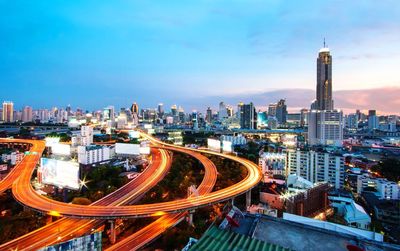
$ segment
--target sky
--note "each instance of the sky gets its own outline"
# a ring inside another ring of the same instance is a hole
[[[101,108],[111,104],[117,107],[128,107],[134,100],[142,107],[156,107],[159,102],[182,105],[187,111],[191,109],[205,110],[207,106],[217,107],[218,102],[225,99],[240,102],[242,97],[283,90],[287,93],[294,89],[316,90],[316,57],[325,37],[333,57],[333,89],[338,93],[349,91],[357,94],[357,90],[379,90],[380,97],[364,96],[360,103],[364,107],[373,109],[379,100],[385,100],[385,94],[400,89],[400,0],[376,1],[293,1],[229,0],[168,1],[96,0],[74,1],[55,0],[49,1],[0,0],[0,100],[12,100],[17,108],[28,105],[38,108],[70,105],[91,110]],[[287,98],[288,105],[309,107],[310,101],[308,97],[298,104]],[[348,95],[349,102],[340,102],[352,109],[357,107],[357,102],[351,102],[353,95]],[[379,109],[383,112],[397,112],[389,105]],[[267,101],[259,100],[255,105],[264,107]],[[204,99],[211,103],[200,103]],[[398,100],[387,100],[394,103]]]

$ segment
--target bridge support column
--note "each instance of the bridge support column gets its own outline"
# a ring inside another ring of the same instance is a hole
[[[187,221],[189,225],[193,225],[193,215],[195,211],[196,210],[190,210],[187,218]]]
[[[251,205],[251,191],[250,189],[247,193],[246,191],[246,211]]]
[[[234,198],[232,198],[230,202],[231,202],[231,206],[234,206]]]
[[[109,237],[110,241],[111,244],[115,244],[116,242],[116,231],[115,220],[109,220],[110,226],[110,233]]]
[[[53,219],[53,217],[52,216],[47,214],[46,217],[46,225],[52,223]]]

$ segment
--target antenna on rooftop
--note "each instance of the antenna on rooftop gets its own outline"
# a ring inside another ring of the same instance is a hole
[[[324,36],[323,47],[326,48],[326,45],[325,38]]]

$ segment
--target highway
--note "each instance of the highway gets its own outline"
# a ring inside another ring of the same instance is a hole
[[[37,153],[37,155],[30,154],[30,155],[23,157],[28,159],[25,160],[31,163],[38,163],[39,159],[40,159],[41,155],[45,148],[45,142],[43,141],[32,140],[20,139],[10,139],[0,138],[0,143],[11,143],[9,142],[18,143],[27,143],[32,145],[32,146],[30,150],[31,154],[33,152]],[[19,163],[11,169],[11,170],[5,178],[0,181],[0,193],[2,193],[11,187],[15,180],[19,177],[26,167],[25,162],[25,161]]]
[[[132,206],[118,206],[130,201],[125,197],[121,196],[121,203],[112,204],[108,206],[98,203],[88,206],[75,205],[54,201],[38,194],[34,191],[30,183],[31,176],[34,168],[40,157],[39,155],[29,155],[30,158],[24,158],[19,167],[21,177],[13,183],[13,193],[15,198],[27,206],[49,214],[59,216],[63,215],[80,218],[104,219],[133,217],[164,216],[157,220],[155,224],[163,222],[160,226],[169,227],[179,222],[185,214],[185,210],[194,209],[206,205],[210,205],[234,197],[247,191],[257,184],[261,178],[258,166],[251,162],[244,159],[232,156],[204,150],[188,149],[164,143],[144,134],[152,143],[166,149],[170,150],[193,153],[196,152],[200,155],[200,153],[212,154],[231,159],[239,162],[245,166],[248,172],[246,178],[240,182],[230,187],[211,193],[202,192],[200,196],[177,200],[176,201]],[[141,233],[142,243],[149,241],[154,238],[163,231],[162,228],[158,228],[151,224],[137,233]],[[63,232],[58,228],[56,235],[58,240],[49,243],[57,242],[63,239],[72,238],[71,234],[59,235]],[[211,191],[215,183],[206,180],[201,184],[207,191]],[[74,228],[73,234],[80,233],[84,234],[88,229],[84,226],[78,229]],[[38,153],[41,153],[39,145],[36,141],[32,141],[33,146],[31,151],[37,148]],[[66,229],[76,226],[70,218],[71,224],[63,223]],[[41,236],[35,230],[30,236]],[[166,214],[169,212],[180,212],[173,214]],[[45,230],[47,236],[51,233]],[[3,250],[4,245],[1,245],[0,250]],[[44,239],[39,237],[35,241]],[[21,140],[21,142],[27,142],[27,140]],[[56,225],[57,222],[48,226]],[[6,143],[10,139],[5,139]],[[93,222],[88,219],[87,222]],[[53,230],[58,227],[52,227]]]
[[[187,212],[180,213],[168,214],[161,217],[152,223],[112,246],[107,249],[107,251],[128,250],[137,250],[155,239],[160,235],[167,229],[174,226],[180,222],[187,214]],[[215,164],[207,158],[199,153],[191,152],[190,154],[200,160],[203,164],[205,171],[203,179],[201,183],[197,189],[199,196],[201,196],[211,192],[216,182],[218,173]],[[165,147],[166,149],[170,149],[169,147]]]
[[[0,245],[0,250],[36,250],[45,246],[51,245],[92,232],[92,229],[95,229],[104,224],[104,220],[97,220],[75,219],[63,218],[50,224],[4,244]],[[137,177],[119,189],[97,201],[92,204],[93,205],[105,206],[110,205],[119,205],[136,202],[143,194],[149,190],[163,178],[169,171],[171,164],[171,158],[167,151],[162,149],[158,150],[153,148],[152,153],[153,158],[151,164]]]
[[[64,216],[79,218],[105,219],[145,217],[158,216],[164,215],[168,213],[174,213],[181,212],[224,201],[237,196],[246,192],[255,186],[261,179],[261,174],[257,165],[250,161],[239,157],[223,154],[205,150],[191,149],[188,151],[195,151],[195,152],[215,155],[230,159],[241,163],[247,170],[247,175],[243,180],[236,184],[226,188],[201,196],[160,203],[147,204],[128,206],[107,206],[107,207],[95,205],[91,206],[74,205],[55,201],[40,195],[34,190],[30,183],[31,178],[34,167],[33,163],[27,164],[17,181],[13,183],[12,189],[14,197],[22,204],[33,209],[50,214]],[[188,150],[185,148],[163,144],[172,149],[179,150]]]

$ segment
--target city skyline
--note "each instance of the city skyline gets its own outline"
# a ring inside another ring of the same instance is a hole
[[[18,106],[49,107],[69,104],[93,110],[112,104],[118,107],[126,107],[135,100],[144,107],[151,107],[160,102],[167,104],[180,104],[188,110],[206,110],[205,106],[197,105],[203,100],[210,100],[217,106],[218,102],[235,97],[235,103],[253,101],[256,106],[266,106],[269,101],[243,100],[250,95],[297,89],[315,90],[315,63],[316,53],[322,46],[324,36],[333,54],[333,78],[334,92],[352,93],[352,89],[363,93],[376,87],[379,91],[372,99],[370,95],[360,95],[360,108],[355,105],[352,94],[343,99],[337,95],[335,106],[342,109],[376,109],[384,113],[399,113],[392,108],[398,102],[385,96],[400,92],[400,85],[396,72],[400,56],[395,50],[400,37],[397,31],[399,20],[399,4],[394,1],[382,3],[377,6],[365,1],[361,4],[349,3],[334,3],[285,4],[278,2],[254,1],[251,5],[241,2],[235,2],[227,6],[226,2],[181,4],[173,3],[159,3],[151,7],[145,3],[95,3],[90,1],[77,5],[62,3],[52,5],[3,3],[0,29],[6,38],[0,44],[3,53],[0,57],[2,64],[0,71],[1,99],[14,101]],[[308,107],[312,99],[292,102],[288,96],[282,95],[288,99],[288,107]],[[377,108],[381,99],[390,102],[386,107]],[[19,95],[35,90],[36,95]],[[304,9],[308,9],[310,14],[301,14]]]

